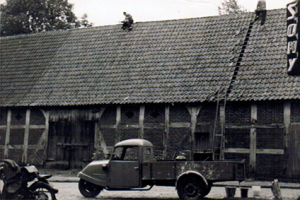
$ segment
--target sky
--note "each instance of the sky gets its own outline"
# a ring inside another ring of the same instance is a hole
[[[123,13],[124,11],[131,14],[135,22],[167,20],[171,19],[192,18],[198,17],[218,15],[218,8],[224,0],[67,0],[74,5],[73,11],[78,18],[82,17],[85,12],[88,16],[88,21],[93,23],[94,26],[111,25],[120,23],[124,18]],[[294,0],[266,0],[267,9],[285,8],[287,4]],[[254,11],[257,5],[258,0],[238,0],[239,4],[249,11]]]
[[[124,11],[131,14],[135,22],[153,21],[188,18],[192,18],[208,16],[218,15],[218,8],[224,0],[68,0],[68,2],[74,5],[73,11],[79,19],[86,13],[88,16],[88,21],[93,23],[95,26],[112,25],[120,23],[124,18],[123,13]],[[266,0],[267,9],[285,8],[287,4],[294,0]],[[256,7],[258,0],[238,0],[239,4],[249,11],[254,11]],[[3,3],[7,0],[0,0],[0,3]]]

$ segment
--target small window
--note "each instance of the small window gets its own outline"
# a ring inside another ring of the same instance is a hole
[[[112,160],[122,160],[123,148],[125,147],[117,147],[117,149],[116,147],[113,155]]]
[[[147,147],[144,147],[144,153],[143,151],[144,156],[144,159],[142,160],[147,161],[151,161],[152,155],[151,148]]]

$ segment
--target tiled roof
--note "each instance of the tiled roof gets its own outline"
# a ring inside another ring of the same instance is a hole
[[[233,84],[227,99],[231,101],[262,100],[281,99],[291,99],[300,97],[300,78],[288,76],[286,71],[286,40],[285,36],[286,22],[286,11],[283,9],[268,11],[267,19],[263,27],[259,22],[255,22],[235,81],[231,81],[250,23],[253,18],[253,12],[234,16],[218,16],[201,18],[135,23],[132,31],[123,31],[120,25],[104,26],[82,29],[74,29],[0,38],[0,63],[1,67],[0,78],[1,83],[0,94],[0,106],[47,106],[70,105],[114,104],[137,103],[186,103],[212,101],[216,101],[218,90],[226,91]]]
[[[286,9],[281,9],[279,10],[272,10],[268,12],[265,24],[263,25],[259,22],[254,23],[248,43],[243,56],[236,81],[232,85],[232,90],[229,96],[229,100],[234,101],[243,101],[252,100],[256,101],[263,100],[273,100],[296,99],[300,99],[300,76],[295,76],[287,75],[287,47],[286,30],[287,26],[286,17]]]

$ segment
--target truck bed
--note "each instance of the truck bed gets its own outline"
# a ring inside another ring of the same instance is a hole
[[[194,171],[198,172],[204,176],[206,180],[214,182],[221,181],[240,181],[244,180],[245,174],[245,165],[244,161],[155,161],[153,162],[146,162],[142,164],[142,180],[145,181],[149,180],[153,181],[160,180],[170,180],[168,181],[176,180],[179,175],[185,172],[190,171]]]

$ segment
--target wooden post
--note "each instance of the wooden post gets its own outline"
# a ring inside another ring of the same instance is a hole
[[[23,164],[27,164],[28,154],[27,156],[28,150],[28,146],[29,134],[30,118],[30,109],[27,109],[26,112],[25,129],[24,138],[23,151],[22,158],[22,162]]]
[[[50,111],[41,110],[45,118],[45,132],[43,140],[44,138],[44,153],[46,156],[47,152],[48,145],[49,129],[50,113]]]
[[[256,104],[252,104],[251,107],[251,123],[254,124],[256,123],[257,119],[257,105]]]
[[[115,144],[119,142],[120,142],[121,138],[120,131],[121,115],[121,106],[117,106],[116,115],[116,133]]]
[[[104,107],[103,106],[100,110],[100,112],[96,114],[95,130],[94,141],[95,141],[94,144],[94,148],[98,150],[101,148],[102,148],[104,154],[109,154],[109,152],[106,145],[104,138],[100,130],[99,122],[101,117],[104,112],[106,108]]]
[[[257,152],[256,143],[256,128],[251,128],[250,131],[250,165],[250,171],[252,175],[254,175],[256,171],[256,156]],[[251,120],[253,126],[256,123],[257,119],[257,106],[256,104],[252,104],[251,107]]]
[[[196,146],[195,137],[195,133],[197,122],[197,118],[200,111],[202,107],[202,105],[200,105],[196,107],[186,106],[191,116],[191,135],[192,139],[191,137],[192,145],[192,155],[195,151]]]
[[[285,135],[285,147],[288,147],[289,130],[289,126],[291,122],[291,102],[289,101],[284,103],[284,117],[283,115],[284,119]]]
[[[226,106],[222,105],[220,107],[220,121],[221,131],[224,131],[225,123],[225,119],[226,121],[225,116],[225,107]],[[222,133],[223,135],[223,132]]]
[[[12,112],[9,108],[7,115],[7,123],[6,132],[5,143],[4,158],[6,158],[7,160],[8,156],[9,147],[10,137],[10,132],[11,120]]]
[[[144,137],[144,121],[145,109],[145,105],[141,105],[140,107],[139,122],[139,129],[140,127],[139,132],[139,138],[143,139]]]
[[[167,105],[165,107],[165,128],[163,140],[163,144],[164,148],[163,153],[163,159],[166,159],[167,158],[168,146],[169,135],[170,121],[169,119],[170,115],[170,107],[171,106]]]
[[[224,105],[220,105],[220,123],[221,131],[220,148],[220,160],[224,160],[225,158],[224,152],[225,146],[225,134],[224,136],[225,129],[225,125],[226,121],[225,116],[226,116],[225,111],[225,103]]]

